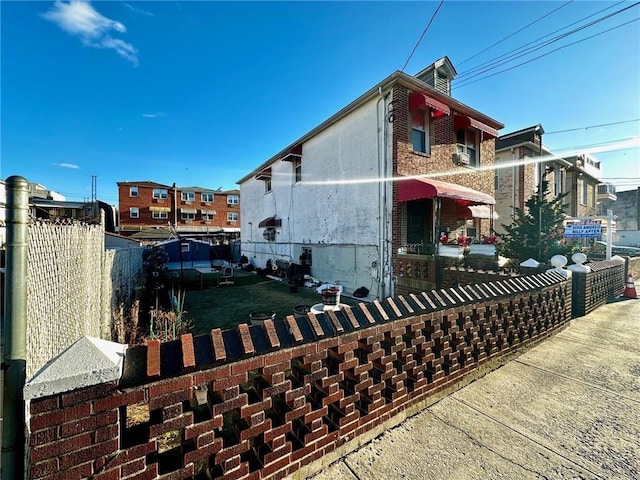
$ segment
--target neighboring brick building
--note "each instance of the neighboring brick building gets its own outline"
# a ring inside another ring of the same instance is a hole
[[[169,186],[148,181],[138,182],[118,182],[120,225],[119,232],[124,235],[131,235],[146,229],[173,226],[178,234],[188,234],[192,236],[213,236],[223,234],[234,237],[240,233],[240,192],[236,190],[223,191],[207,189],[200,187],[183,187]]]
[[[496,192],[496,211],[500,218],[496,226],[496,232],[504,233],[502,225],[510,223],[514,208],[524,209],[526,201],[536,192],[541,176],[544,174],[549,185],[547,194],[551,199],[564,195],[565,212],[571,217],[597,215],[597,194],[602,174],[600,162],[590,155],[582,154],[562,157],[551,152],[542,142],[544,131],[540,124],[500,136],[496,141],[496,168],[495,172]]]
[[[243,200],[242,249],[255,265],[262,267],[268,259],[311,264],[312,275],[326,281],[340,281],[348,291],[363,286],[370,288],[371,296],[381,298],[392,295],[406,276],[400,264],[407,258],[437,251],[441,232],[446,232],[449,238],[465,235],[478,239],[492,231],[494,180],[492,169],[495,155],[494,140],[503,124],[450,97],[451,83],[457,72],[445,56],[413,77],[398,70],[330,118],[239,180]],[[434,288],[423,282],[417,289]],[[418,267],[421,272],[430,268],[425,264]],[[422,281],[432,273],[418,275]]]

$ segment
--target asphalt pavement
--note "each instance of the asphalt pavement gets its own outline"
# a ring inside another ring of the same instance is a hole
[[[334,463],[312,478],[316,480],[477,479],[640,479],[640,299],[619,298],[586,316],[574,319],[568,327],[500,368],[448,396]],[[640,293],[640,283],[636,283],[636,291]]]

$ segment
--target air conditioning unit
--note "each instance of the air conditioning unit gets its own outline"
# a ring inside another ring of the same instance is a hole
[[[454,163],[457,165],[469,165],[470,161],[468,153],[457,153],[453,155]]]

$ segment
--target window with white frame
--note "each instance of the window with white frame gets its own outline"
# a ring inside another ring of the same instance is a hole
[[[429,131],[429,116],[425,114],[425,110],[419,109],[411,110],[412,126],[412,146],[414,152],[424,153],[428,154],[430,152]]]
[[[227,195],[227,204],[230,205],[238,205],[239,203],[239,195],[231,194],[229,195]]]
[[[238,213],[236,212],[228,212],[227,215],[227,221],[232,222],[237,222],[238,218]]]
[[[131,207],[130,210],[130,218],[139,218],[139,208],[137,207]]]
[[[167,189],[163,189],[155,188],[157,189],[153,189],[152,197],[155,199],[166,199],[168,195],[168,193]]]
[[[264,178],[265,192],[266,193],[268,193],[272,191],[272,184],[270,176],[269,178]]]
[[[292,162],[293,173],[294,183],[299,183],[302,179],[302,159],[300,158],[295,158]]]
[[[158,220],[163,220],[168,219],[168,212],[164,211],[153,211],[152,214],[152,218]]]
[[[181,194],[181,198],[183,202],[191,202],[195,201],[195,192],[187,191],[183,191]]]
[[[472,129],[463,129],[465,128],[456,130],[457,153],[466,153],[469,158],[469,166],[476,167],[480,166],[479,134],[479,131]]]
[[[203,210],[201,214],[202,216],[202,220],[205,221],[213,221],[215,216],[215,211],[207,211]]]
[[[196,214],[195,212],[181,212],[181,219],[184,221],[191,221],[195,220]]]
[[[201,196],[201,201],[206,203],[210,203],[214,202],[214,194],[212,193],[202,193]]]
[[[130,197],[138,197],[138,188],[137,186],[134,186],[130,187]]]

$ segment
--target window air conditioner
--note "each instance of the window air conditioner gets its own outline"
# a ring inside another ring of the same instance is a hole
[[[454,155],[454,161],[456,165],[469,165],[470,162],[468,153],[457,153],[455,154]]]

